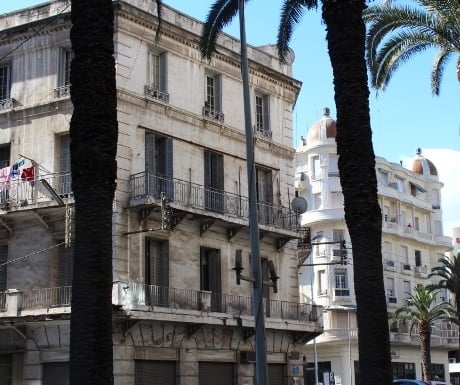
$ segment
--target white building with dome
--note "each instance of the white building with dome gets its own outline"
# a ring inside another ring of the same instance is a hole
[[[299,196],[307,199],[308,209],[301,217],[304,239],[299,244],[299,266],[300,293],[303,301],[324,306],[324,333],[306,347],[306,384],[314,384],[316,362],[318,381],[323,382],[323,372],[333,372],[338,385],[359,385],[359,380],[356,305],[353,280],[353,253],[344,217],[343,198],[340,182],[335,137],[337,128],[326,107],[323,117],[312,126],[296,151],[296,188]],[[385,287],[389,314],[402,305],[416,286],[429,284],[428,274],[439,259],[452,248],[452,238],[443,235],[441,195],[443,184],[439,179],[435,165],[423,156],[422,151],[418,149],[410,169],[399,163],[393,163],[381,157],[376,157],[376,170],[378,182],[378,197],[383,216],[382,233],[382,249]],[[422,378],[420,344],[418,335],[409,335],[409,325],[400,324],[390,327],[393,378]],[[458,348],[458,332],[448,323],[433,325],[431,348],[433,374],[442,379],[448,379],[448,351]],[[448,300],[448,293],[440,293],[439,301]],[[345,240],[346,254],[341,248]]]

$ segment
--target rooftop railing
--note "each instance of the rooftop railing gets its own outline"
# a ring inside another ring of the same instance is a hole
[[[141,172],[131,176],[130,180],[131,188],[131,198],[135,200],[148,197],[160,198],[162,192],[164,192],[168,200],[184,205],[184,209],[191,207],[196,208],[203,209],[244,219],[248,219],[248,198],[243,196],[207,187],[197,184],[174,178],[156,175],[146,172]],[[265,202],[257,202],[258,222],[262,225],[272,226],[289,230],[297,231],[299,227],[297,213],[289,208]]]

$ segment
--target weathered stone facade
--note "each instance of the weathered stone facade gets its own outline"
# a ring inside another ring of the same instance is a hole
[[[198,44],[202,23],[165,6],[163,12],[163,29],[159,42],[155,40],[157,24],[155,2],[140,0],[114,1],[116,31],[114,37],[117,80],[119,137],[117,153],[117,187],[113,208],[114,383],[139,385],[152,368],[164,374],[161,384],[206,385],[206,374],[221,369],[223,384],[229,373],[233,384],[254,383],[254,324],[251,282],[235,285],[235,254],[241,250],[244,275],[250,275],[250,260],[246,152],[238,40],[228,35],[219,36],[217,52],[209,63],[201,59]],[[5,167],[34,168],[34,178],[16,178],[2,189],[0,219],[0,240],[6,264],[0,272],[0,324],[0,359],[11,375],[11,384],[53,384],[51,378],[68,375],[70,305],[72,260],[78,261],[71,248],[73,207],[70,174],[68,128],[72,110],[69,94],[68,72],[71,55],[69,33],[70,2],[62,0],[0,16],[0,55],[6,93],[0,101],[0,158]],[[269,285],[264,291],[268,367],[273,383],[301,384],[303,375],[301,345],[322,331],[322,309],[299,303],[297,265],[298,217],[289,207],[294,195],[292,111],[302,84],[292,77],[292,63],[281,64],[273,47],[249,47],[251,99],[252,103],[261,254],[265,280],[269,280],[267,265],[271,260],[279,277],[276,293]]]

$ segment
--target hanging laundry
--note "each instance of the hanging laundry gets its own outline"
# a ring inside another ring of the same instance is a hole
[[[8,167],[1,168],[0,171],[0,191],[4,190],[9,188],[9,184],[11,168],[10,166],[6,166]]]
[[[23,180],[29,181],[33,181],[34,179],[34,167],[33,166],[31,167],[22,169],[21,178]]]
[[[20,174],[20,172],[19,168],[23,166],[24,164],[24,159],[22,159],[12,165],[11,167],[11,171],[10,175],[12,179],[16,179],[19,178]]]

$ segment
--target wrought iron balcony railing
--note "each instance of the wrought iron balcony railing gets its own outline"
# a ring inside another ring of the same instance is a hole
[[[202,112],[204,116],[210,119],[216,120],[222,123],[224,122],[224,114],[221,112],[209,106],[205,105],[203,108]]]
[[[145,172],[141,172],[131,176],[130,181],[131,195],[131,199],[135,200],[150,197],[159,198],[163,191],[169,200],[183,205],[185,210],[190,207],[207,210],[244,219],[248,219],[248,198],[246,197],[224,191],[218,190],[182,180],[153,174]],[[270,203],[257,202],[258,214],[258,222],[262,225],[272,226],[283,229],[297,231],[299,227],[298,216],[296,212],[286,207],[274,205]]]
[[[1,100],[0,101],[0,112],[4,111],[8,111],[12,109],[14,104],[14,103],[12,98],[6,98]]]
[[[272,131],[268,129],[266,129],[262,126],[258,125],[254,125],[253,128],[253,132],[254,136],[258,137],[262,137],[268,139],[272,139]]]
[[[124,295],[122,307],[127,310],[135,309],[141,306],[146,306],[195,311],[224,313],[234,316],[253,316],[253,297],[248,297],[215,293],[207,291],[199,291],[133,283],[125,284],[120,282]],[[18,308],[13,313],[20,315],[21,311],[66,307],[71,306],[72,286],[44,288],[22,291],[13,290],[13,295],[20,295],[21,299],[14,302]],[[263,299],[266,318],[298,321],[312,323],[322,328],[322,306],[303,304],[293,302]],[[0,312],[12,311],[7,307],[9,293],[0,293]]]
[[[56,200],[56,196],[63,199],[72,197],[71,178],[70,172],[63,173],[49,174],[36,177],[34,179],[26,180],[19,178],[8,180],[10,181],[0,183],[0,209],[8,209],[28,206],[34,204],[51,202]]]
[[[191,310],[223,313],[230,314],[234,316],[253,316],[253,297],[231,295],[206,291],[199,291],[141,284],[142,283],[129,283],[126,287],[126,297],[124,303],[127,308],[135,308],[138,306],[154,306],[173,309]],[[264,299],[264,308],[266,317],[275,319],[294,320],[302,322],[312,322],[322,326],[322,306],[283,301]]]
[[[63,85],[58,87],[54,89],[54,98],[59,98],[70,97],[70,84],[66,84],[68,85]]]
[[[153,85],[145,85],[144,88],[144,95],[150,98],[155,99],[162,101],[166,103],[169,103],[169,93],[162,91],[155,86]]]

